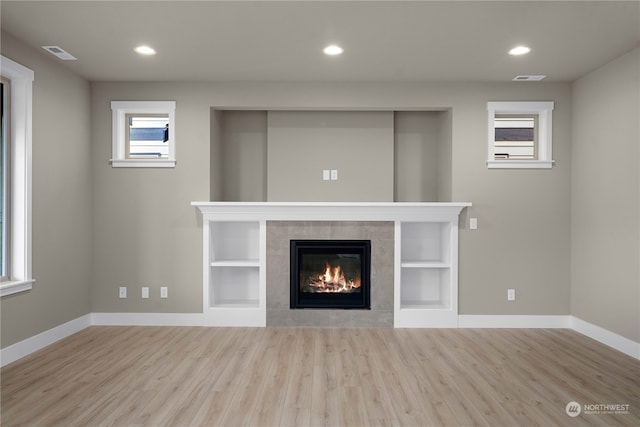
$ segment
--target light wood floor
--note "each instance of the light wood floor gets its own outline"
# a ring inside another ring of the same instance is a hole
[[[384,425],[423,426],[480,425],[503,426],[640,425],[640,362],[570,330],[492,329],[409,329],[229,328],[171,327],[91,327],[1,370],[1,425],[6,426],[22,425],[99,426],[200,426],[296,426],[315,425],[338,426]],[[630,405],[627,414],[583,414],[571,419],[564,411],[569,401],[585,404],[615,404]]]

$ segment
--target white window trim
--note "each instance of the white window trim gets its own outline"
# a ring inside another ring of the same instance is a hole
[[[176,163],[175,154],[175,115],[176,101],[111,101],[112,117],[112,167],[157,167],[170,168],[175,167]],[[168,159],[133,159],[127,158],[126,151],[126,114],[168,114],[169,120]]]
[[[552,158],[552,114],[554,107],[554,101],[544,102],[534,101],[530,102],[487,102],[488,118],[488,147],[487,168],[513,169],[518,168],[537,169],[547,169],[552,168],[554,161]],[[495,129],[494,124],[495,116],[502,114],[534,114],[538,115],[538,139],[536,149],[538,159],[533,160],[495,160]]]
[[[10,137],[12,145],[11,158],[11,192],[12,196],[11,211],[12,218],[11,227],[12,238],[10,247],[11,253],[11,278],[0,283],[0,296],[4,296],[30,290],[34,281],[32,277],[32,130],[32,87],[34,79],[33,71],[5,57],[0,55],[1,74],[10,80],[11,100],[11,116]]]

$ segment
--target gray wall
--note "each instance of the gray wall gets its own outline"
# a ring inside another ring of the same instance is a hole
[[[578,80],[573,85],[574,106],[573,111],[572,198],[571,313],[575,316],[638,342],[640,337],[640,47]]]
[[[394,144],[395,148],[394,171],[394,202],[451,201],[450,183],[451,179],[451,142],[450,123],[448,111],[396,111],[394,115]]]
[[[93,277],[91,293],[92,311],[97,312],[202,312],[202,241],[201,220],[190,202],[194,200],[208,200],[210,193],[209,145],[210,131],[210,99],[202,99],[194,86],[177,84],[91,83],[91,122],[92,148],[94,237],[93,244]],[[111,100],[173,100],[177,101],[176,120],[176,148],[177,166],[173,168],[112,168],[109,162],[111,155],[111,115],[110,104]],[[128,286],[128,299],[118,299],[118,286]],[[160,286],[169,287],[169,299],[159,299]],[[142,286],[150,287],[150,299],[140,299]]]
[[[388,111],[269,111],[268,119],[267,201],[284,201],[349,201],[362,202],[382,201],[389,202],[393,201],[394,176],[393,171],[393,113]],[[323,181],[323,170],[338,170],[338,180]]]
[[[222,168],[223,162],[222,127],[223,124],[221,111],[211,108],[210,111],[210,122],[209,133],[210,143],[209,164],[210,200],[225,200],[223,197],[223,172]]]
[[[452,105],[452,153],[452,190],[453,200],[473,202],[474,206],[462,213],[466,224],[460,234],[459,281],[459,313],[464,314],[499,314],[556,315],[569,314],[570,189],[571,151],[571,97],[569,84],[531,84],[515,82],[511,84],[469,85],[461,101]],[[486,100],[499,101],[556,101],[553,116],[553,158],[556,162],[552,169],[509,170],[505,169],[487,169],[487,125]],[[469,217],[478,217],[478,230],[466,230]],[[508,288],[516,289],[517,300],[509,303],[505,296]]]
[[[211,195],[221,196],[225,177],[210,168],[210,156],[226,150],[217,132],[211,129],[210,118],[220,113],[212,110],[248,109],[257,110],[299,109],[322,110],[450,110],[450,129],[445,118],[442,133],[451,135],[451,182],[442,184],[445,189],[450,186],[451,200],[473,202],[474,206],[464,215],[460,237],[460,313],[468,314],[569,314],[570,178],[571,92],[570,84],[510,83],[500,84],[417,84],[355,83],[341,84],[259,83],[92,83],[92,132],[95,204],[94,271],[92,294],[92,311],[126,311],[200,312],[202,296],[202,258],[201,226],[196,209],[188,205],[191,200],[208,200]],[[556,102],[554,114],[554,158],[557,163],[552,170],[487,170],[486,165],[486,102],[496,100],[552,100]],[[110,100],[177,100],[176,129],[178,166],[171,170],[115,170],[110,167],[111,125]],[[117,286],[128,285],[135,298],[117,299]],[[169,286],[170,299],[158,300],[156,289],[161,283]],[[152,287],[152,298],[143,301],[138,297],[140,285]],[[479,229],[475,231],[465,229],[468,216],[479,217]],[[506,302],[506,288],[517,288],[517,302]]]
[[[4,297],[0,300],[1,320],[1,344],[3,348],[90,312],[91,253],[92,229],[91,203],[90,122],[89,83],[71,73],[54,60],[24,45],[6,33],[2,33],[1,48],[3,55],[33,70],[35,74],[33,89],[33,161],[32,165],[33,205],[32,223],[33,239],[33,276],[37,280],[31,291]]]
[[[220,137],[222,164],[222,171],[221,180],[223,191],[221,200],[230,201],[267,201],[267,111],[220,111],[220,117],[219,128],[222,133]]]
[[[438,154],[437,181],[437,200],[443,202],[452,201],[452,114],[451,110],[447,110],[438,113],[439,117],[438,123],[439,127],[437,156]]]

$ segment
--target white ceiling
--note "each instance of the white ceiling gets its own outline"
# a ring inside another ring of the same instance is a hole
[[[39,49],[43,45],[58,45],[76,57],[77,61],[64,63],[68,68],[92,81],[477,81],[509,81],[518,74],[547,74],[547,81],[572,81],[640,45],[640,1],[443,1],[70,1],[13,1],[1,0],[1,29]],[[155,57],[140,57],[132,51],[135,46],[144,42],[159,51]],[[321,49],[330,42],[344,46],[345,53],[338,57],[326,57]],[[532,52],[524,57],[510,57],[506,51],[518,44],[530,45]]]

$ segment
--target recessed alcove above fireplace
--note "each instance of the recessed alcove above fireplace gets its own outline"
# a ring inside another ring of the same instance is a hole
[[[212,160],[210,198],[214,201],[243,202],[317,201],[334,202],[446,202],[451,200],[452,152],[452,128],[453,110],[446,108],[428,108],[411,111],[345,109],[337,110],[228,110],[212,108],[210,141]],[[326,170],[337,170],[337,180],[325,180],[322,173]]]

